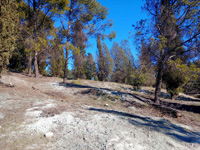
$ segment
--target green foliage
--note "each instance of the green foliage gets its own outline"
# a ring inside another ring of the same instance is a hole
[[[91,53],[88,53],[88,56],[85,58],[87,58],[86,63],[86,69],[85,76],[86,74],[86,79],[90,79],[90,80],[94,78],[94,81],[96,77],[97,79],[96,70],[96,66],[95,61],[94,61]]]
[[[20,39],[17,41],[16,42],[17,45],[14,51],[12,52],[12,56],[9,61],[9,66],[8,64],[9,69],[16,70],[14,71],[22,72],[26,69],[27,63],[26,53],[24,48],[24,44],[20,41],[19,41]]]
[[[69,4],[70,0],[47,0],[47,1],[49,5],[45,6],[48,7],[52,7],[51,12],[58,14],[64,14],[65,10],[69,10]]]
[[[194,73],[197,72],[198,69],[192,64],[190,66],[183,64],[183,63],[180,59],[176,59],[178,60],[168,62],[167,64],[167,68],[166,68],[164,73],[163,76],[163,81],[166,85],[166,87],[167,91],[171,94],[171,98],[174,99],[175,95],[176,97],[182,89],[182,87],[188,83],[190,81],[195,81],[198,77],[198,75]]]
[[[112,76],[112,81],[116,82],[125,83],[126,79],[127,79],[127,75],[129,66],[129,61],[127,56],[125,52],[119,44],[119,43],[114,42],[111,50],[111,55],[113,59],[114,63],[114,72]]]
[[[134,72],[135,68],[136,70],[136,66],[135,64],[133,55],[131,51],[130,45],[128,40],[122,40],[120,44],[121,44],[121,48],[122,48],[125,54],[128,59],[128,65],[126,65],[126,76],[125,83],[130,84],[131,84],[131,76]]]
[[[111,40],[115,38],[117,34],[116,31],[112,31],[112,32],[108,34],[108,39]]]
[[[19,4],[15,1],[3,0],[5,1],[1,1],[0,10],[0,76],[2,71],[2,70],[6,68],[9,63],[9,58],[11,57],[12,53],[12,52],[15,48],[16,42],[15,44],[17,33],[17,29],[18,19],[17,4]]]
[[[60,56],[61,57],[55,57],[57,58],[52,57],[50,60],[50,68],[49,66],[50,74],[51,76],[55,76],[63,78],[64,76],[64,61],[65,63],[64,57]]]
[[[69,8],[61,18],[60,16],[61,19],[63,31],[63,36],[65,37],[65,41],[68,43],[72,44],[76,49],[80,49],[80,54],[76,55],[73,56],[74,60],[74,66],[73,70],[77,77],[84,77],[85,67],[84,68],[85,58],[85,50],[87,39],[88,41],[86,34],[95,36],[104,30],[105,30],[106,26],[100,26],[100,24],[99,23],[106,19],[106,15],[108,14],[108,9],[100,4],[97,0],[70,0],[69,3]],[[65,63],[66,69],[68,66],[68,62],[70,50],[68,46],[65,50],[66,58],[66,65]],[[64,80],[66,80],[67,76],[66,70]]]
[[[193,75],[191,77],[190,75],[189,81],[184,85],[183,89],[185,93],[195,93],[200,94],[200,62],[199,60],[195,60],[197,61],[191,62],[187,65],[191,68],[190,71],[192,73],[189,73]]]
[[[73,61],[74,59],[73,68],[73,74],[75,78],[79,78],[84,79],[85,77],[84,72],[85,74],[85,64],[86,66],[85,61],[85,55],[81,53],[84,51],[80,51],[82,50],[78,47],[77,48],[75,47],[73,51]]]
[[[80,20],[76,20],[75,24],[73,26],[72,31],[73,29],[72,41],[71,48],[73,56],[72,57],[74,61],[73,66],[73,73],[76,78],[86,79],[86,74],[85,76],[86,70],[86,60],[85,55],[86,51],[85,50],[86,46],[86,42],[88,39],[86,35],[83,30],[83,25]]]
[[[150,16],[149,20],[142,20],[135,26],[136,32],[135,36],[135,40],[141,47],[141,41],[145,41],[143,42],[150,45],[148,54],[150,55],[153,61],[152,61],[157,68],[156,73],[156,81],[155,100],[156,104],[160,102],[159,96],[160,96],[162,81],[162,74],[169,71],[165,70],[169,61],[173,61],[185,55],[187,58],[192,60],[193,54],[199,51],[199,44],[200,32],[199,27],[200,5],[199,0],[191,1],[193,0],[163,0],[159,1],[151,0],[146,0],[143,8],[147,11]],[[178,85],[182,85],[182,81],[177,81],[182,77],[172,76],[176,85],[174,91]],[[183,71],[184,69],[183,65],[182,67]]]
[[[142,73],[137,70],[134,70],[134,72],[131,76],[130,80],[130,84],[137,90],[141,88],[140,87],[144,84],[146,79],[146,75]]]
[[[46,68],[48,65],[46,60],[49,59],[47,57],[47,53],[48,52],[44,51],[43,52],[39,54],[38,59],[39,73],[42,75],[47,76],[48,74],[46,70]]]
[[[103,53],[105,60],[105,75],[106,81],[110,81],[111,77],[111,76],[113,72],[114,63],[112,58],[111,57],[110,51],[109,50],[105,42],[103,42]]]
[[[98,67],[98,79],[101,81],[105,81],[106,74],[105,69],[106,71],[105,64],[105,57],[104,57],[102,48],[100,35],[98,35],[97,38],[97,46],[99,54]]]
[[[52,38],[51,42],[50,40],[52,47],[51,46],[50,57],[51,55],[49,62],[50,63],[49,72],[51,76],[55,76],[62,77],[63,79],[64,75],[65,65],[65,60],[63,50],[63,46],[61,42],[62,39],[59,38],[57,34],[54,38]]]
[[[46,62],[46,60],[42,60],[44,61],[41,61],[37,64],[39,64],[39,71],[41,75],[45,76],[49,75],[48,74],[46,70],[46,68],[48,65]]]

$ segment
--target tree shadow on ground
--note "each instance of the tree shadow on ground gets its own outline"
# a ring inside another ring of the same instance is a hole
[[[145,100],[142,98],[140,98],[140,97],[130,93],[126,92],[121,92],[118,90],[113,90],[106,88],[101,88],[85,85],[81,85],[70,83],[61,83],[63,82],[59,83],[59,86],[63,86],[69,88],[73,88],[71,87],[78,88],[85,88],[92,89],[101,90],[105,90],[109,92],[111,92],[111,94],[116,95],[127,95],[137,99],[143,102],[148,103],[149,103],[149,100],[153,101],[152,100],[152,99]],[[82,93],[83,94],[89,94],[89,91],[84,91],[86,92]]]
[[[191,112],[200,114],[200,106],[185,104],[181,104],[177,102],[178,103],[174,102],[169,102],[161,101],[161,104],[168,107],[177,109],[178,110],[183,110]]]
[[[144,117],[127,113],[113,110],[109,110],[94,108],[90,108],[87,110],[101,112],[111,114],[113,114],[121,117],[121,119],[125,119],[126,120],[131,124],[138,127],[144,127],[155,131],[160,132],[173,138],[183,142],[192,143],[196,143],[200,144],[200,132],[195,132],[184,128],[169,122],[168,120],[164,119],[156,120],[149,117]]]
[[[195,98],[191,98],[182,96],[178,96],[177,95],[176,100],[181,101],[196,102],[200,102],[200,99]],[[170,94],[163,92],[161,92],[160,97],[167,99],[171,99],[171,98]],[[154,95],[154,92],[147,90],[137,90],[137,92],[146,93],[147,94]]]
[[[133,94],[128,92],[122,92],[118,90],[113,90],[106,88],[99,88],[87,85],[81,85],[69,83],[61,83],[63,82],[59,83],[59,86],[63,86],[67,88],[73,88],[71,87],[78,88],[83,88],[99,90],[105,90],[109,92],[114,95],[119,95],[117,96],[126,95],[132,97],[142,102],[147,103],[148,103],[148,104],[153,102],[155,100],[153,99],[148,97],[148,98],[145,96],[138,96],[137,94]],[[185,104],[181,104],[177,102],[178,103],[174,102],[170,102],[162,101],[161,99],[161,104],[165,106],[179,110],[183,110],[191,112],[200,114],[200,106]],[[134,103],[133,101],[129,101],[127,98],[126,100],[123,101],[125,101],[129,103],[130,103],[130,105]],[[90,94],[90,91],[86,91],[81,94]]]
[[[84,85],[75,84],[71,83],[65,83],[61,82],[60,81],[59,86],[62,86],[68,88],[73,88],[71,87],[78,88],[95,88],[95,87]]]

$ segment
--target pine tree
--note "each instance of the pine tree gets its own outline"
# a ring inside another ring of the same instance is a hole
[[[53,33],[53,35],[54,35],[50,41],[51,45],[51,49],[49,53],[50,53],[49,56],[50,57],[49,60],[49,73],[51,76],[55,76],[63,78],[64,76],[64,72],[65,60],[63,50],[62,38],[60,37],[60,33]]]
[[[199,5],[199,0],[192,1],[188,0],[146,0],[145,3],[144,9],[150,14],[151,18],[151,25],[145,28],[145,24],[144,20],[141,20],[136,28],[138,31],[136,34],[136,41],[140,41],[145,39],[146,36],[150,36],[150,42],[148,38],[145,41],[151,43],[150,55],[154,58],[154,62],[156,66],[156,83],[155,96],[154,100],[158,105],[160,103],[160,99],[161,87],[163,79],[163,74],[165,70],[168,61],[174,60],[181,55],[186,54],[192,51],[198,50],[199,47],[198,42],[200,36],[199,23],[200,10]],[[182,49],[182,47],[183,46],[186,48]],[[147,28],[151,26],[151,29]]]
[[[70,2],[67,0],[56,0],[58,1],[52,0],[29,0],[27,1],[28,13],[28,18],[26,18],[28,22],[28,25],[32,28],[29,28],[29,29],[31,33],[29,38],[33,39],[32,40],[32,49],[29,49],[29,62],[31,63],[32,56],[34,59],[34,65],[35,77],[37,78],[39,75],[38,59],[40,50],[39,35],[41,28],[48,28],[48,25],[52,25],[44,22],[53,17],[52,14],[57,14],[64,13],[64,10],[68,9],[68,5],[66,5]],[[30,66],[32,65],[30,63],[29,66],[29,71],[31,70]]]
[[[130,45],[128,40],[122,40],[120,44],[121,44],[122,49],[124,50],[125,54],[127,57],[129,62],[126,71],[127,69],[126,79],[125,83],[130,84],[131,84],[132,80],[131,77],[134,71],[135,69],[136,71],[136,66],[134,60],[133,54],[132,54]]]
[[[111,76],[113,72],[114,63],[112,58],[111,57],[110,51],[109,50],[105,42],[103,42],[103,53],[105,60],[105,75],[106,81],[110,81],[111,77]]]
[[[2,72],[4,68],[6,68],[9,63],[9,59],[11,56],[16,44],[17,30],[18,18],[19,20],[17,9],[18,6],[16,5],[18,4],[16,1],[4,0],[0,2],[0,77]]]
[[[80,20],[77,20],[74,25],[72,29],[73,30],[72,41],[73,46],[75,46],[74,50],[73,51],[73,57],[72,57],[74,61],[74,76],[77,78],[85,79],[86,77],[85,73],[86,61],[85,55],[86,51],[85,52],[86,44],[86,43],[88,39],[86,35],[83,31],[83,24],[81,24]]]
[[[98,79],[101,81],[105,81],[106,74],[105,70],[106,72],[105,63],[105,58],[104,57],[102,48],[100,35],[98,35],[97,38],[97,46],[99,54],[98,67]]]
[[[74,48],[73,51],[73,61],[74,59],[73,68],[73,74],[76,78],[80,78],[84,79],[84,75],[85,77],[84,72],[85,74],[84,69],[85,57],[86,56],[81,53],[81,50],[78,46],[78,48]]]
[[[66,12],[64,16],[61,17],[60,16],[63,29],[63,34],[65,37],[66,45],[70,45],[75,43],[72,42],[72,36],[75,34],[77,34],[73,32],[77,30],[73,30],[77,23],[79,23],[79,25],[83,26],[84,30],[84,32],[91,36],[91,35],[97,37],[95,36],[101,32],[98,32],[99,31],[106,30],[104,29],[108,27],[106,26],[111,26],[113,25],[109,22],[105,27],[105,24],[100,26],[99,24],[101,21],[106,19],[107,12],[107,8],[103,6],[101,6],[101,4],[95,0],[86,0],[88,1],[83,0],[79,1],[75,0],[71,0],[68,6],[69,6],[69,8]],[[64,82],[66,82],[67,78],[67,73],[69,57],[70,50],[70,46],[66,46],[65,52],[66,56],[65,67],[65,75],[63,79]],[[109,38],[112,38],[112,36],[110,33]],[[78,48],[77,45],[73,45],[77,48]],[[84,57],[83,54],[82,57]],[[81,50],[82,52],[82,47]]]
[[[112,76],[112,81],[123,83],[125,83],[127,75],[128,68],[129,64],[129,62],[128,58],[125,53],[121,46],[118,44],[120,43],[114,42],[112,47],[111,50],[111,55],[113,59],[114,63],[114,72]]]
[[[92,80],[90,79],[95,79],[96,75],[96,66],[95,61],[94,61],[91,53],[88,53],[88,56],[85,58],[87,58],[86,65],[86,79]]]

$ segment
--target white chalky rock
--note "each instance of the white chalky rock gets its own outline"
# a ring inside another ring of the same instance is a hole
[[[51,132],[49,132],[45,134],[45,137],[48,138],[52,138],[53,137],[53,133]]]
[[[110,105],[106,104],[104,106],[108,107]]]

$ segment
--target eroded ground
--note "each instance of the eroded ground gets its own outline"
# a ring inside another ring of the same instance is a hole
[[[57,78],[41,77],[39,79],[31,78],[21,74],[10,73],[1,79],[0,90],[0,149],[5,150],[41,150],[45,149],[56,150],[124,150],[200,150],[200,114],[196,110],[200,105],[200,100],[196,99],[185,101],[173,101],[166,99],[162,100],[167,104],[173,105],[184,115],[180,118],[174,118],[155,109],[150,104],[152,95],[144,92],[136,92],[132,91],[130,86],[115,83],[88,81],[84,80],[74,81],[68,81],[68,84],[61,83],[62,80]]]

